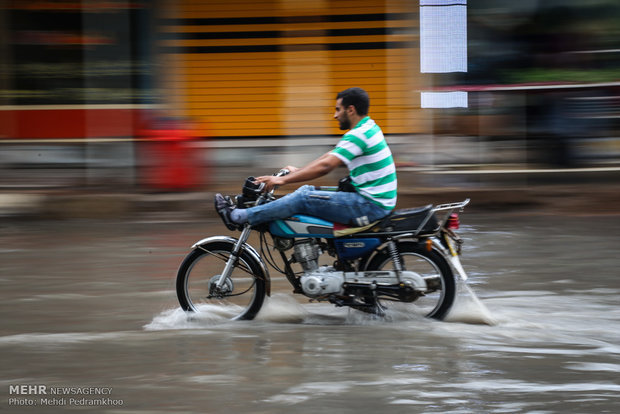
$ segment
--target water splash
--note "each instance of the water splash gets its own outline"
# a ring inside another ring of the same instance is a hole
[[[302,323],[308,316],[309,312],[303,305],[297,302],[293,296],[281,293],[276,293],[271,296],[266,298],[265,302],[262,307],[256,318],[257,320],[281,323]]]
[[[166,310],[155,316],[152,321],[143,327],[147,331],[178,329],[203,329],[230,322],[232,318],[240,313],[240,308],[233,305],[204,304],[199,306],[196,313],[188,313],[179,308]],[[282,294],[275,294],[270,297],[266,297],[262,309],[256,317],[256,321],[261,321],[277,323],[302,323],[308,315],[308,311],[290,295]]]
[[[465,283],[461,283],[458,288],[458,293],[453,306],[444,320],[448,322],[457,322],[473,324],[497,325],[497,321],[488,309],[480,300],[470,286]]]
[[[256,321],[271,323],[283,323],[321,325],[368,325],[390,323],[395,323],[414,320],[420,321],[424,319],[420,314],[415,312],[410,308],[411,304],[390,303],[385,317],[380,317],[347,308],[339,308],[327,303],[299,303],[293,295],[284,293],[276,293],[270,297],[266,297],[262,308],[256,317]],[[148,331],[179,329],[203,329],[227,323],[240,311],[239,307],[209,304],[199,306],[197,313],[187,313],[179,308],[169,309],[155,316],[151,322],[143,327]],[[470,287],[464,284],[459,289],[459,293],[451,310],[444,320],[448,322],[459,322],[464,323],[493,325],[498,324],[496,320]]]
[[[162,312],[154,317],[150,323],[144,326],[144,330],[151,331],[177,329],[199,329],[223,323],[235,315],[235,310],[231,307],[212,305],[201,305],[196,313],[188,313],[179,308],[170,309]]]

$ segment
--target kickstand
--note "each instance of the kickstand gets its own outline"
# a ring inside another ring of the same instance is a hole
[[[374,312],[376,315],[382,318],[386,316],[386,311],[385,313],[386,308],[377,300],[375,298]]]

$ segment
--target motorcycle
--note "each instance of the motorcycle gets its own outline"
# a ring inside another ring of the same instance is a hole
[[[461,202],[397,210],[380,220],[363,227],[351,227],[310,216],[300,215],[255,226],[247,224],[239,228],[242,234],[237,238],[226,236],[213,236],[198,241],[180,265],[176,280],[176,292],[181,308],[188,313],[201,312],[226,312],[226,316],[236,320],[252,320],[259,312],[267,296],[271,296],[271,278],[268,267],[284,275],[293,288],[293,293],[303,295],[313,301],[327,301],[339,307],[345,306],[382,317],[386,315],[386,301],[406,307],[405,312],[414,312],[430,318],[441,319],[445,317],[454,303],[456,292],[456,274],[464,281],[468,279],[459,259],[463,242],[456,232],[459,227],[459,213],[469,203],[468,199]],[[273,190],[266,192],[249,177],[244,184],[242,194],[235,196],[237,207],[245,208],[270,202],[276,199]],[[252,232],[259,232],[260,252],[249,244],[248,240]],[[337,191],[337,187],[319,187],[323,190]],[[274,252],[279,253],[280,261],[274,258]],[[285,169],[275,175],[288,174]]]

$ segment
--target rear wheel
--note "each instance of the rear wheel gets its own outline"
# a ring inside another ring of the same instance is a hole
[[[443,256],[435,250],[428,251],[425,247],[413,242],[404,242],[396,244],[401,259],[403,270],[416,272],[425,280],[429,290],[425,295],[417,298],[413,304],[408,304],[409,310],[427,317],[438,319],[443,319],[453,305],[456,293],[456,285],[453,273],[451,268]],[[394,263],[388,251],[384,249],[372,258],[368,264],[365,270],[394,270]]]
[[[186,311],[203,313],[204,312],[231,319],[250,320],[254,318],[262,306],[266,292],[266,276],[263,272],[259,263],[247,251],[242,251],[231,272],[230,277],[225,280],[218,286],[221,275],[234,247],[232,243],[218,241],[199,246],[188,255],[180,266],[177,276],[176,283],[177,296],[181,307]]]

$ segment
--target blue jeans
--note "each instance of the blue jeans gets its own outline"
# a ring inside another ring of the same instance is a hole
[[[269,203],[247,209],[249,224],[254,225],[290,217],[296,214],[303,214],[318,217],[328,221],[349,225],[363,226],[387,216],[390,212],[366,199],[357,193],[315,190],[314,186],[304,185],[292,193]]]

